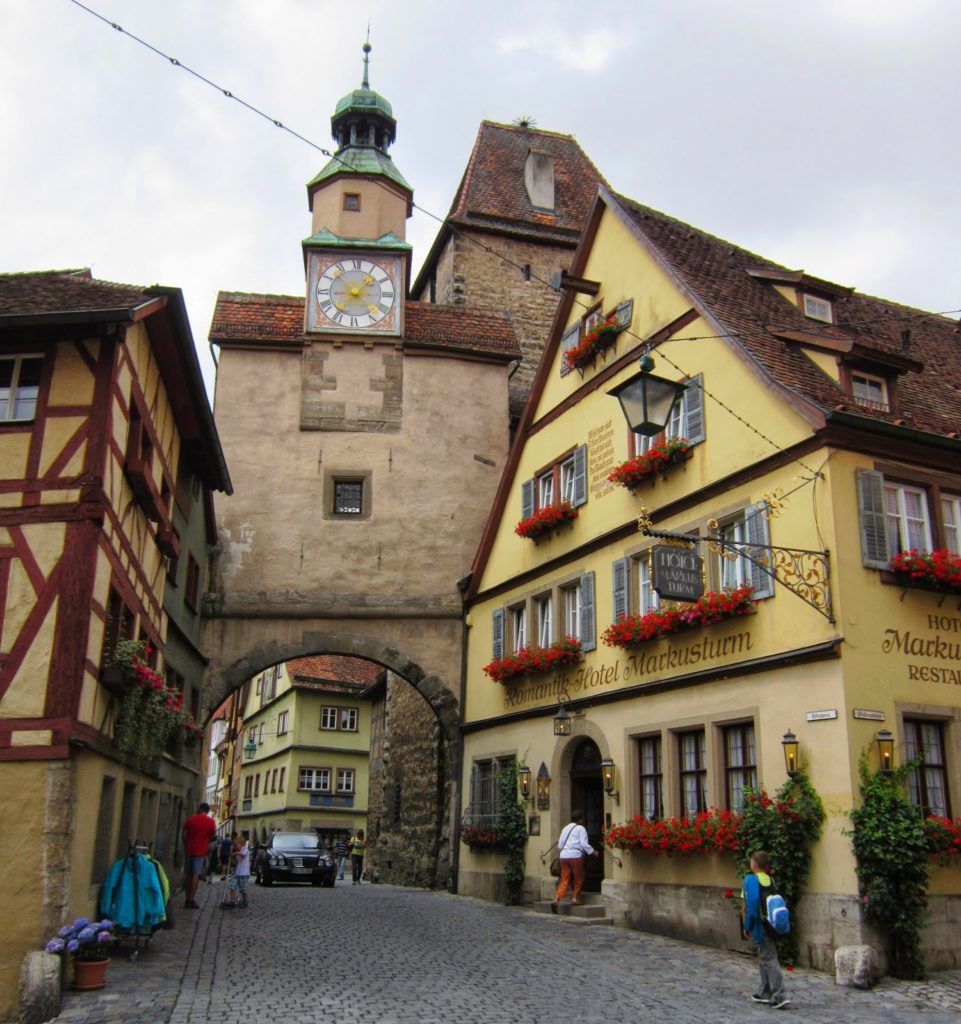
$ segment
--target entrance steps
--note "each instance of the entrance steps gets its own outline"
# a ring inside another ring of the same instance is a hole
[[[606,908],[601,894],[581,892],[582,906],[572,906],[566,899],[557,906],[557,918],[567,923],[585,926],[602,925],[612,925],[613,921],[606,913]],[[551,900],[536,901],[533,908],[536,913],[551,914]]]

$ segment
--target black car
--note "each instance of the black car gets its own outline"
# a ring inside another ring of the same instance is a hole
[[[309,882],[316,886],[333,887],[335,882],[336,865],[329,851],[321,847],[318,834],[310,832],[274,832],[265,846],[259,849],[255,865],[256,883],[268,887],[275,882]]]

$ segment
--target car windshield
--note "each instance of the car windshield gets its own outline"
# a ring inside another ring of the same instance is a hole
[[[318,836],[310,834],[293,834],[281,835],[277,834],[273,838],[272,844],[274,849],[290,851],[316,851],[318,847]]]

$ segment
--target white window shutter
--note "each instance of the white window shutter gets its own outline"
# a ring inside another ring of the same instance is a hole
[[[504,609],[498,609],[493,612],[492,619],[492,659],[502,659],[504,652]]]
[[[535,510],[534,505],[534,495],[535,481],[531,479],[522,483],[521,492],[521,499],[522,503],[521,518],[526,519],[533,515]]]
[[[613,620],[615,624],[629,612],[629,562],[627,558],[622,558],[613,562],[612,569],[613,595]]]
[[[688,383],[682,398],[684,405],[684,424],[685,436],[691,445],[703,442],[706,437],[706,430],[704,410],[703,374],[697,374]]]
[[[580,638],[582,652],[596,649],[595,606],[595,577],[593,571],[580,576]]]
[[[574,475],[572,493],[572,504],[575,508],[584,505],[587,500],[587,445],[582,445],[575,450],[573,455],[574,461]]]
[[[745,509],[745,537],[748,544],[761,546],[757,548],[748,548],[747,552],[755,561],[747,561],[748,576],[754,589],[753,598],[758,599],[774,596],[774,579],[758,562],[773,567],[771,552],[762,549],[770,545],[768,522],[763,513],[767,507],[763,502]]]
[[[884,478],[882,473],[875,471],[857,470],[857,486],[862,552],[862,564],[867,567],[882,569],[889,569],[890,562],[888,551],[886,516],[884,498]]]
[[[634,303],[632,299],[619,304],[616,309],[616,319],[621,328],[630,328],[633,317],[633,309]]]
[[[564,354],[576,345],[580,339],[580,324],[576,323],[566,330],[561,338],[560,353],[560,375],[563,376],[570,372],[564,358]]]

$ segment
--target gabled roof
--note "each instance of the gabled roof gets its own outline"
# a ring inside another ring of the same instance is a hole
[[[447,307],[409,301],[405,305],[405,347],[470,354],[506,361],[517,359],[521,355],[510,316],[504,312],[464,307]],[[278,348],[301,347],[304,341],[304,297],[219,292],[209,338],[212,342],[225,347],[255,344]]]
[[[571,270],[572,277],[583,274],[604,209],[621,219],[688,300],[691,306],[767,385],[777,392],[817,430],[832,421],[849,428],[873,428],[885,434],[956,447],[961,429],[961,322],[874,297],[787,268],[602,187],[589,216]],[[568,291],[561,300],[481,539],[466,596],[468,602],[476,594],[533,419],[558,352],[562,331],[569,317],[575,295]],[[897,370],[898,408],[892,413],[855,406],[839,384],[802,351],[806,347],[838,351]],[[773,287],[774,282],[795,284],[832,296],[836,313],[834,325],[813,322]]]
[[[501,124],[485,120],[481,122],[470,158],[446,219],[411,290],[414,295],[420,294],[434,264],[440,248],[453,226],[523,237],[574,247],[603,178],[573,136],[529,127]],[[525,185],[525,164],[531,148],[554,157],[555,209],[551,215],[533,206]]]
[[[386,675],[386,668],[364,659],[331,655],[318,655],[292,660],[287,663],[287,669],[295,688],[344,693],[359,695],[382,680]]]
[[[205,389],[181,290],[173,287],[128,285],[94,279],[89,268],[6,274],[0,274],[0,330],[57,329],[70,325],[127,324],[146,320],[149,335],[183,443],[189,446],[204,480],[211,487],[231,494],[232,487]]]

